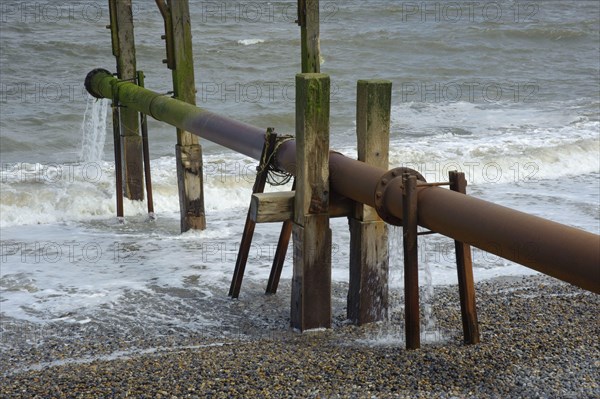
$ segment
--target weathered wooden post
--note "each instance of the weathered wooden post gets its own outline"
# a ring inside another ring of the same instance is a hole
[[[188,0],[160,0],[156,1],[165,22],[165,36],[167,51],[167,59],[164,61],[172,71],[174,98],[184,101],[192,105],[196,105],[196,95],[192,43],[191,25]],[[198,137],[177,127],[177,136],[176,155],[181,221],[181,233],[191,229],[206,229],[204,204],[202,155],[202,149],[199,144]]]
[[[144,200],[144,186],[142,152],[142,140],[139,130],[139,117],[137,111],[124,107],[120,111],[121,157],[123,161],[124,172],[124,195],[131,200]],[[137,77],[132,5],[130,0],[109,0],[110,24],[113,54],[116,58],[117,64],[117,74],[119,79],[135,81]]]
[[[243,231],[233,276],[229,291],[229,295],[233,298],[238,298],[245,269],[249,253],[256,224],[256,220],[252,216],[252,206],[250,206]],[[261,162],[257,170],[256,178],[252,190],[254,194],[263,193],[268,178],[269,170],[269,163],[272,158],[274,149],[276,145],[277,137],[273,128],[268,128],[265,138],[265,143],[261,157]]]
[[[301,47],[302,73],[320,73],[320,45],[319,4],[319,0],[298,0],[298,18],[297,22],[301,29]]]
[[[297,74],[296,80],[296,187],[294,209],[293,239],[294,243],[291,309],[291,326],[301,331],[318,328],[329,328],[331,324],[331,234],[328,209],[329,203],[329,131],[330,81],[328,76],[323,74]]]
[[[387,226],[378,215],[375,209],[367,205],[356,203],[353,215],[349,217],[350,233],[350,274],[347,313],[348,319],[359,325],[386,319],[388,304],[388,239]],[[358,159],[370,165],[388,170],[388,162],[392,82],[384,80],[359,80],[357,86],[357,137]]]
[[[471,246],[455,239],[455,245],[457,268],[461,310],[461,317],[463,325],[464,341],[467,344],[474,344],[479,343],[480,339],[476,307],[474,282],[472,266]],[[466,194],[467,183],[464,173],[455,171],[449,171],[450,189],[454,191]]]

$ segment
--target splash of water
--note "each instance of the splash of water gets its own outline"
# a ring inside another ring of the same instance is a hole
[[[107,117],[109,100],[105,99],[98,99],[88,96],[82,126],[82,145],[81,149],[80,160],[86,162],[97,162],[102,160],[103,151],[106,137]]]
[[[420,301],[423,309],[423,317],[421,321],[421,339],[426,342],[433,340],[435,341],[437,336],[439,335],[436,329],[436,320],[433,314],[433,301],[434,291],[431,266],[429,259],[432,253],[428,247],[429,241],[429,237],[425,235],[420,237],[420,256],[419,269],[420,279],[423,283],[423,287],[420,291],[421,295]]]
[[[403,239],[403,228],[398,226],[388,225],[388,242],[389,264],[389,285],[395,289],[403,289],[404,283],[404,262]]]
[[[369,339],[366,343],[372,345],[381,345],[402,346],[405,342],[404,317],[404,303],[403,294],[394,296],[393,291],[404,292],[404,266],[403,233],[403,227],[389,226],[388,246],[389,260],[389,276],[390,298],[388,311],[390,319],[382,325],[374,339]],[[420,296],[419,300],[422,314],[421,321],[421,343],[428,343],[438,342],[444,339],[443,335],[436,327],[437,322],[433,312],[433,303],[434,291],[430,258],[431,254],[428,247],[429,239],[427,235],[419,237],[419,268]]]

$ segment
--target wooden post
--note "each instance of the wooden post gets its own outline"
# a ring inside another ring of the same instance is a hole
[[[329,153],[329,127],[330,83],[329,76],[322,74],[297,74],[296,79],[296,185],[294,212],[293,239],[294,243],[291,311],[291,326],[301,331],[318,328],[331,328],[331,234],[328,211],[329,197],[328,169]]]
[[[196,95],[192,43],[191,25],[188,0],[167,0],[166,4],[161,0],[157,0],[157,4],[165,21],[165,37],[167,45],[167,58],[165,62],[172,71],[174,98],[184,101],[190,104],[196,105]],[[181,219],[181,233],[191,229],[206,229],[204,202],[203,181],[202,149],[197,136],[178,128],[177,134],[176,157]]]
[[[303,73],[320,73],[320,53],[319,0],[298,0],[298,18],[297,22],[301,29],[301,47],[302,69]]]
[[[467,344],[477,344],[480,340],[475,299],[475,294],[472,264],[471,249],[469,245],[455,240],[455,246],[461,309],[461,313],[464,336],[464,342]],[[450,189],[465,194],[467,183],[464,173],[460,173],[456,171],[449,171]]]
[[[293,224],[293,214],[291,218],[284,220],[281,229],[276,250],[274,257],[270,274],[265,293],[268,294],[274,294],[276,293],[288,248],[290,239],[292,234]],[[296,181],[294,180],[292,187],[292,201],[296,200],[295,199]]]
[[[290,239],[292,234],[293,224],[292,218],[283,222],[276,250],[274,257],[270,274],[265,292],[267,294],[275,294],[277,290],[285,259]]]
[[[142,138],[139,132],[139,120],[138,113],[132,109],[122,108],[120,112],[121,142],[121,154],[124,170],[124,195],[131,200],[144,200],[144,186],[142,152]],[[133,20],[131,0],[109,0],[110,24],[113,52],[117,62],[117,74],[120,79],[136,81],[137,76]]]
[[[388,257],[387,226],[372,207],[356,203],[353,216],[349,218],[350,230],[350,275],[347,311],[348,319],[359,325],[386,319],[388,304],[388,276],[389,266]],[[357,129],[358,159],[368,164],[385,169],[388,169],[388,161],[392,82],[383,80],[359,80],[357,86]]]
[[[248,211],[236,262],[234,273],[230,287],[229,294],[232,298],[238,298],[249,253],[256,224],[256,221],[251,217],[252,207],[250,206]],[[253,193],[263,193],[267,181],[269,170],[268,163],[271,159],[275,145],[277,137],[272,128],[269,128],[266,135],[265,145],[263,149],[260,163],[253,187]]]
[[[405,321],[406,349],[418,349],[420,346],[420,324],[418,266],[417,201],[417,178],[413,175],[405,174],[403,177],[403,238],[404,260]]]

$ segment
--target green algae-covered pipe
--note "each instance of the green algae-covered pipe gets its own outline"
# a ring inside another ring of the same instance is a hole
[[[439,187],[419,187],[418,192],[418,224],[431,230],[596,293],[600,293],[600,236]],[[142,88],[130,82],[119,81],[109,72],[103,69],[96,69],[88,74],[85,85],[90,94],[98,98],[116,99],[122,106],[126,106],[233,150],[259,160],[264,142],[265,130],[227,118],[175,99]],[[383,199],[383,207],[386,213],[402,220],[402,175],[392,179],[382,187],[379,183],[388,172],[347,157],[332,151],[329,157],[330,189],[340,195],[370,206],[376,206],[376,196]],[[276,166],[294,175],[296,158],[295,142],[291,140],[283,143],[275,155]]]

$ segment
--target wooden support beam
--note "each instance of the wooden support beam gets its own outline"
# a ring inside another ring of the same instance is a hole
[[[290,240],[292,236],[293,224],[293,212],[287,220],[283,221],[271,269],[266,289],[264,294],[274,294],[276,293],[280,278],[288,249]],[[292,185],[292,190],[295,194],[296,185],[296,181],[294,178]]]
[[[251,219],[251,206],[248,211],[236,262],[234,273],[229,291],[229,295],[233,298],[238,298],[248,257],[255,228],[256,222]],[[263,164],[261,161],[260,168],[256,176],[253,188],[253,193],[263,193],[268,177],[268,165]],[[276,140],[276,136],[271,127],[267,133],[262,155],[261,160],[271,160]]]
[[[124,171],[123,178],[123,190],[126,197],[132,200],[144,200],[143,160],[142,155],[142,140],[139,129],[139,116],[135,110],[123,107],[120,111],[121,158]],[[109,0],[110,24],[113,52],[117,62],[117,74],[120,79],[135,81],[137,77],[132,6],[131,0]]]
[[[405,323],[406,349],[418,349],[420,346],[420,322],[418,268],[417,201],[417,189],[416,191],[417,180],[416,176],[405,174],[403,178],[403,238],[404,260],[404,280],[405,302]]]
[[[294,203],[295,191],[258,193],[252,195],[250,207],[250,217],[256,223],[261,223],[284,222],[294,218]],[[329,218],[342,217],[350,217],[354,209],[354,202],[350,201],[336,201],[329,204]]]
[[[293,218],[294,201],[295,193],[294,191],[288,191],[284,192],[274,192],[253,194],[251,199],[250,210],[250,218],[256,223],[283,222]]]
[[[359,325],[386,319],[388,306],[388,275],[389,271],[388,248],[388,233],[386,224],[379,218],[375,209],[369,206],[357,203],[354,207],[353,216],[349,219],[350,229],[350,274],[347,313],[348,319]],[[392,82],[383,80],[360,80],[357,84],[357,137],[358,159],[370,165],[388,169],[389,138],[391,107],[391,94]]]
[[[273,261],[272,266],[265,293],[268,294],[275,294],[278,286],[289,243],[292,233],[293,225],[292,217],[289,219],[284,221],[282,225],[280,234],[276,250]]]
[[[320,73],[320,41],[319,0],[298,0],[298,24],[301,28],[301,54],[302,64],[301,69],[303,73]]]
[[[156,1],[165,20],[165,28],[167,48],[167,65],[172,71],[172,76],[174,91],[174,98],[196,105],[196,96],[190,15],[188,0],[167,0],[166,5],[160,0]],[[191,229],[206,229],[206,224],[204,202],[202,150],[197,136],[178,128],[176,152],[181,221],[181,233]]]
[[[329,132],[330,80],[328,76],[323,74],[298,74],[296,78],[296,183],[293,234],[294,246],[291,309],[291,324],[293,328],[303,331],[311,329],[331,327],[331,234],[328,211],[329,201]]]
[[[475,293],[472,263],[471,249],[469,245],[455,240],[456,257],[460,298],[462,325],[463,323],[464,341],[467,344],[475,344],[480,342],[475,297]],[[464,173],[455,171],[449,171],[449,177],[451,190],[466,194],[466,189],[467,183]]]

